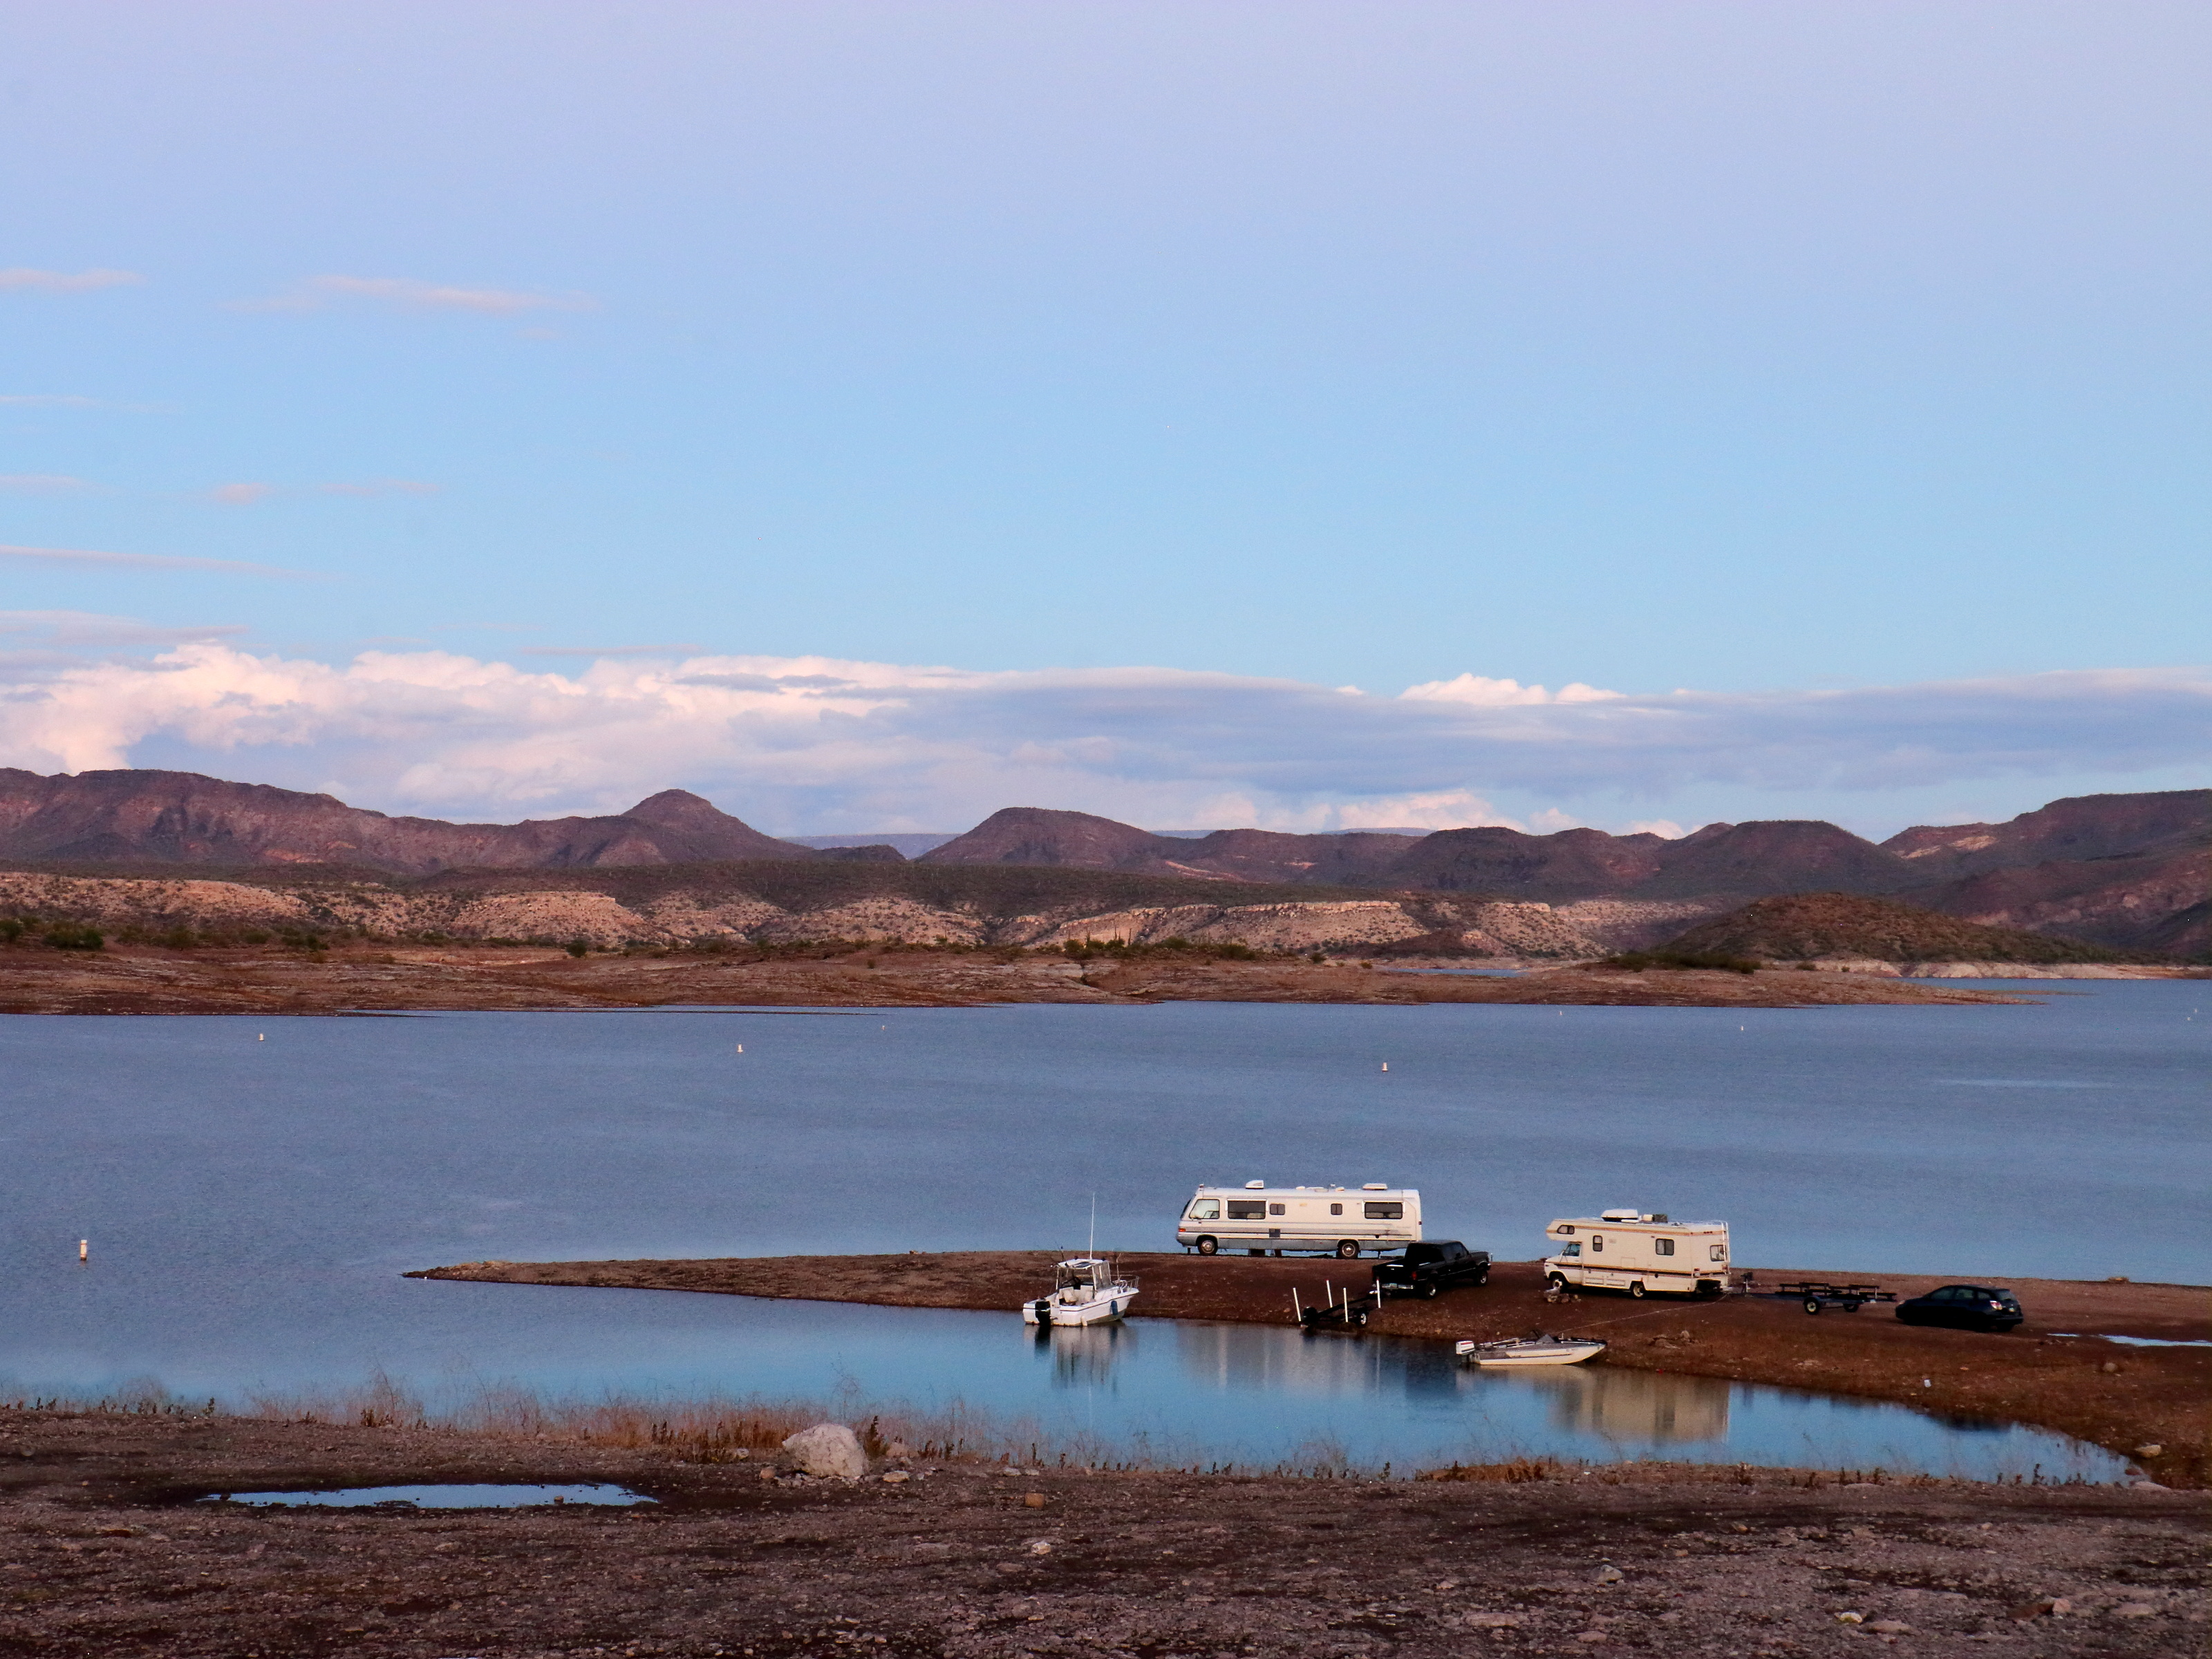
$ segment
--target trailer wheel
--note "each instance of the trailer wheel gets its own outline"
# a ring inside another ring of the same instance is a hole
[[[1334,1249],[1335,1257],[1344,1260],[1356,1260],[1361,1253],[1357,1242],[1346,1239],[1339,1241]]]
[[[1643,1299],[1646,1294],[1644,1284],[1640,1281],[1634,1281],[1629,1288],[1629,1294],[1632,1299]]]
[[[1211,1256],[1217,1254],[1219,1247],[1217,1240],[1211,1237],[1202,1237],[1196,1243],[1197,1253],[1203,1256]]]
[[[1815,1316],[1821,1314],[1823,1310],[1823,1304],[1819,1298],[1808,1297],[1804,1301],[1803,1307],[1807,1314]]]

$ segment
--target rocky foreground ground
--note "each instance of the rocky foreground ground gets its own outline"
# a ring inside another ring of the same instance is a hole
[[[958,1006],[1024,1001],[1124,1005],[1186,1000],[1406,1005],[1449,1003],[1759,1007],[1812,1007],[1858,1004],[1969,1006],[2027,1000],[1938,983],[1906,982],[1882,975],[1768,970],[1753,973],[1539,966],[1506,978],[1413,971],[1393,963],[1189,957],[1073,960],[1056,952],[861,950],[763,957],[670,950],[575,957],[546,947],[348,946],[314,952],[280,947],[177,950],[134,945],[80,952],[22,945],[0,948],[0,1013],[234,1013],[310,1015],[358,1011],[596,1009],[694,1004],[767,1006]]]
[[[697,1455],[395,1428],[0,1410],[0,1653],[67,1659],[134,1656],[1182,1656],[1644,1654],[1803,1659],[1881,1651],[1926,1656],[2182,1656],[2206,1648],[2205,1499],[2148,1487],[1996,1487],[1951,1482],[1839,1485],[1816,1474],[1645,1465],[1589,1471],[1507,1466],[1449,1480],[1262,1480],[1016,1468],[888,1455],[852,1481],[796,1476],[770,1448]],[[209,1493],[426,1481],[616,1482],[659,1500],[650,1507],[473,1511],[251,1509],[198,1502]]]

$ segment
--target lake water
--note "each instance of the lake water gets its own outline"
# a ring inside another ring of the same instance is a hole
[[[1092,1348],[1029,1346],[1011,1316],[404,1281],[404,1268],[462,1260],[1081,1246],[1095,1190],[1102,1248],[1169,1249],[1176,1212],[1198,1182],[1389,1182],[1423,1188],[1431,1231],[1517,1259],[1537,1254],[1546,1219],[1618,1205],[1729,1219],[1743,1264],[1881,1273],[2208,1279],[2205,986],[2180,981],[2034,984],[2045,1006],[1759,1011],[1188,1005],[798,1013],[715,1011],[344,1019],[15,1018],[0,1021],[0,1375],[10,1390],[93,1392],[148,1378],[185,1395],[343,1386],[382,1368],[435,1391],[512,1378],[555,1390],[690,1389],[970,1403],[1222,1458],[1269,1459],[1322,1439],[1370,1462],[1470,1449],[1651,1450],[1828,1465],[1883,1462],[1853,1448],[2044,1463],[2042,1443],[1946,1433],[1909,1413],[1595,1370],[1544,1379],[1465,1374],[1424,1345],[1308,1343],[1289,1331],[1137,1322]]]

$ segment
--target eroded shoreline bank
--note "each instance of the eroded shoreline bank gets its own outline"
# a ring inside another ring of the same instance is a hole
[[[1856,1314],[1808,1318],[1796,1303],[1759,1297],[1638,1302],[1595,1292],[1575,1303],[1547,1304],[1536,1262],[1496,1263],[1486,1287],[1452,1291],[1432,1302],[1392,1300],[1369,1326],[1375,1334],[1436,1340],[1519,1335],[1534,1329],[1605,1337],[1609,1364],[1856,1395],[1986,1420],[2012,1421],[2065,1433],[2129,1459],[2167,1486],[2212,1486],[2212,1348],[2130,1346],[2106,1340],[2118,1335],[2168,1342],[2212,1339],[2212,1290],[2193,1286],[2010,1279],[2031,1321],[2006,1336],[1902,1325],[1877,1305]],[[908,1255],[466,1264],[420,1270],[410,1277],[493,1283],[678,1291],[883,1305],[1010,1311],[1048,1281],[1054,1252],[914,1252]],[[1128,1253],[1116,1257],[1143,1282],[1142,1316],[1288,1325],[1292,1290],[1312,1304],[1326,1282],[1366,1284],[1367,1266],[1329,1261]],[[1820,1274],[1875,1281],[1908,1296],[1949,1281],[1922,1275]],[[1802,1274],[1761,1270],[1767,1282]]]
[[[757,956],[665,950],[573,957],[556,948],[347,945],[322,951],[276,948],[168,950],[139,945],[82,952],[21,946],[0,953],[0,1013],[329,1015],[360,1012],[615,1010],[676,1006],[842,1006],[891,1009],[1048,1003],[1130,1006],[1175,1001],[1397,1006],[1455,1004],[1796,1008],[1870,1005],[1971,1006],[2035,1001],[2065,990],[2016,995],[1873,973],[1615,969],[1596,965],[1522,964],[1509,976],[1405,971],[1413,963],[1209,957],[1207,953],[1082,962],[1049,952],[859,947]]]

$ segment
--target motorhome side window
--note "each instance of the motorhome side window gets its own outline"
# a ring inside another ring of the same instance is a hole
[[[1589,1243],[1591,1250],[1595,1253],[1601,1253],[1603,1249],[1603,1243],[1601,1235],[1590,1235]]]
[[[1265,1219],[1268,1206],[1264,1200],[1230,1200],[1227,1206],[1228,1219]]]
[[[1343,1205],[1340,1202],[1331,1204],[1329,1212],[1332,1216],[1341,1216],[1343,1212]]]
[[[1270,1203],[1267,1206],[1267,1212],[1270,1215],[1280,1216],[1285,1213],[1285,1206],[1281,1203]]]
[[[1369,1201],[1364,1204],[1364,1218],[1375,1220],[1398,1220],[1403,1218],[1404,1206],[1402,1202],[1394,1201],[1388,1202]]]
[[[1220,1218],[1220,1200],[1212,1199],[1203,1199],[1194,1201],[1188,1213],[1189,1218],[1199,1220],[1213,1220]]]
[[[1710,1257],[1712,1261],[1717,1262],[1723,1261],[1726,1258],[1726,1250],[1723,1245],[1715,1244],[1710,1247]]]
[[[1653,1241],[1654,1253],[1658,1255],[1669,1256],[1675,1253],[1675,1241],[1670,1238],[1660,1237]]]

